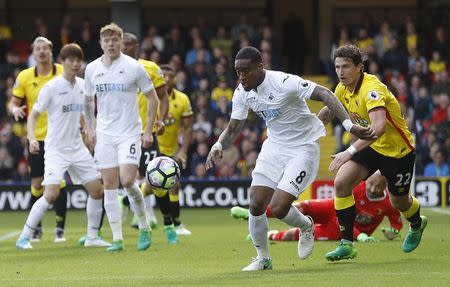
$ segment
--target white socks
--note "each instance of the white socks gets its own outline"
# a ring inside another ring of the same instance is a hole
[[[157,219],[154,213],[154,210],[152,204],[152,197],[154,197],[154,195],[152,194],[149,195],[144,197],[145,206],[146,210],[147,219],[152,222],[157,223]]]
[[[105,189],[104,192],[104,206],[113,235],[113,240],[123,240],[121,218],[120,207],[118,199],[118,189],[109,190]]]
[[[303,231],[308,228],[310,227],[311,223],[310,219],[308,218],[299,211],[295,206],[291,205],[291,206],[286,216],[280,220],[294,227],[298,227]]]
[[[135,213],[139,219],[138,223],[139,227],[139,229],[147,228],[149,227],[146,214],[144,199],[142,193],[137,185],[138,184],[134,184],[129,188],[125,188],[128,194],[128,198],[130,202],[130,204],[133,208]]]
[[[268,231],[268,222],[267,217],[265,213],[259,216],[254,216],[249,212],[249,231],[251,235],[253,243],[256,249],[257,253],[257,257],[261,259],[270,257],[269,253],[267,233]]]
[[[90,195],[87,200],[86,212],[87,214],[87,237],[92,239],[97,237],[102,214],[102,208],[103,200],[101,199],[93,199]]]
[[[41,196],[34,204],[29,214],[22,232],[20,237],[25,237],[30,238],[33,232],[37,227],[38,223],[40,222],[50,205],[47,201],[44,196]]]

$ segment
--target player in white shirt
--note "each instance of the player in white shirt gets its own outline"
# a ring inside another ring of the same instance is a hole
[[[100,44],[104,54],[99,58],[87,65],[85,75],[85,110],[87,129],[87,139],[88,145],[95,148],[94,157],[98,168],[102,175],[104,186],[104,206],[113,235],[113,244],[106,251],[114,252],[123,250],[123,241],[121,217],[118,196],[119,182],[125,189],[139,219],[139,240],[137,246],[138,250],[147,250],[151,244],[151,230],[147,221],[143,196],[138,186],[134,182],[139,164],[141,149],[141,139],[143,147],[148,147],[153,143],[152,129],[155,119],[158,101],[152,82],[142,65],[134,59],[121,53],[121,47],[123,39],[123,32],[120,27],[113,23],[100,28]],[[147,118],[147,127],[141,138],[141,123],[138,112],[137,95],[139,89],[148,99]],[[97,108],[98,112],[95,128],[94,105],[94,96],[97,96]]]
[[[33,205],[21,234],[16,243],[18,249],[31,249],[30,237],[49,207],[59,197],[60,189],[60,183],[66,171],[84,185],[89,194],[87,205],[87,239],[84,246],[109,246],[111,245],[97,237],[98,223],[102,213],[102,203],[103,191],[99,173],[96,168],[94,161],[87,148],[83,143],[80,131],[80,121],[83,109],[83,79],[76,77],[80,70],[83,58],[82,49],[76,44],[67,44],[61,50],[60,55],[64,69],[63,73],[45,84],[39,93],[37,100],[28,119],[27,126],[30,149],[30,153],[38,153],[40,148],[35,136],[35,130],[37,119],[42,112],[47,111],[48,117],[48,130],[45,139],[45,168],[43,184],[45,188],[44,195]]]
[[[235,59],[235,67],[240,83],[234,92],[232,112],[230,122],[211,149],[205,165],[208,170],[222,158],[222,150],[230,147],[242,129],[250,108],[266,121],[268,132],[268,138],[263,144],[253,172],[250,191],[249,230],[258,256],[242,271],[250,271],[272,269],[272,261],[269,253],[267,236],[268,224],[265,210],[270,203],[273,216],[294,227],[300,228],[301,232],[298,244],[298,254],[301,259],[305,259],[311,254],[314,242],[313,223],[311,218],[303,215],[292,203],[314,179],[318,171],[320,156],[319,138],[325,135],[325,129],[322,123],[309,109],[306,103],[307,99],[323,101],[341,121],[346,129],[359,138],[373,138],[373,131],[353,124],[342,105],[330,90],[294,75],[276,71],[264,70],[261,53],[255,47],[245,47],[238,52]]]

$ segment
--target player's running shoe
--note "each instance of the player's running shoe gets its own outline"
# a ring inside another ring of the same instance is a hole
[[[230,213],[233,218],[239,219],[243,219],[248,220],[249,214],[249,213],[248,209],[243,208],[238,206],[235,206],[230,209]]]
[[[39,228],[34,229],[32,235],[30,239],[30,242],[40,242],[43,234],[42,228],[41,227],[37,227]]]
[[[179,237],[174,228],[173,225],[165,225],[164,228],[164,232],[166,236],[168,244],[177,244],[179,241]]]
[[[57,227],[55,230],[55,234],[54,243],[61,243],[66,242],[66,239],[64,235],[64,229]]]
[[[301,230],[300,233],[298,243],[298,255],[301,259],[305,259],[310,256],[313,250],[314,246],[314,222],[311,216],[307,215],[311,222],[311,225],[304,230]]]
[[[356,257],[357,255],[357,251],[355,247],[352,242],[344,240],[341,240],[338,246],[335,250],[328,253],[325,256],[328,261],[337,261],[345,259],[352,259]]]
[[[80,246],[84,246],[85,244],[86,238],[87,240],[87,235],[83,235],[85,236],[80,237],[78,241],[78,243]],[[99,230],[97,236],[97,238],[103,239],[103,236],[101,230]]]
[[[422,220],[421,225],[418,229],[414,230],[410,227],[408,232],[403,243],[403,252],[407,253],[411,252],[415,249],[417,248],[421,241],[422,235],[427,225],[427,219],[426,217],[422,215],[421,218]]]
[[[151,233],[149,229],[148,228],[144,228],[139,231],[139,237],[137,245],[137,249],[140,251],[142,251],[146,250],[150,247],[151,243]]]
[[[98,236],[94,238],[90,238],[86,237],[86,239],[84,242],[84,247],[109,247],[113,245],[105,241],[99,236]]]
[[[16,241],[16,245],[17,249],[31,249],[33,248],[30,242],[30,238],[22,236]]]
[[[123,241],[124,240],[115,240],[111,243],[113,244],[105,250],[107,250],[107,252],[111,252],[111,253],[115,252],[119,252],[123,250],[124,250]]]
[[[247,266],[242,269],[242,271],[251,271],[266,270],[270,270],[273,268],[272,265],[272,260],[269,256],[269,258],[265,258],[261,259],[257,258],[253,258],[251,263]]]
[[[175,226],[176,233],[179,235],[191,235],[192,233],[191,231],[186,228],[183,224],[179,224],[181,225]]]

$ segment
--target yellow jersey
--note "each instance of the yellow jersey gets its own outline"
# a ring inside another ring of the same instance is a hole
[[[159,66],[154,62],[141,59],[137,60],[142,64],[144,68],[147,72],[153,83],[155,89],[165,85],[165,82],[163,74]],[[139,113],[142,123],[142,132],[144,132],[146,127],[147,120],[146,116],[147,112],[147,105],[148,101],[143,93],[139,92],[138,95],[138,105]],[[153,127],[153,131],[156,132],[157,127]],[[159,119],[159,111],[156,118]],[[158,106],[158,112],[159,110],[159,104]]]
[[[395,97],[381,81],[375,76],[370,74],[365,73],[360,77],[353,93],[346,87],[340,83],[336,86],[335,94],[347,110],[353,122],[362,126],[369,126],[371,122],[369,116],[369,111],[379,108],[384,108],[386,112],[387,123],[385,133],[380,136],[376,141],[371,144],[371,148],[383,155],[388,157],[399,158],[403,157],[415,149],[412,136],[401,113],[399,103]]]
[[[177,90],[173,89],[169,97],[169,105],[168,116],[165,122],[165,130],[163,134],[158,136],[158,140],[159,146],[161,153],[168,156],[172,157],[176,153],[178,146],[178,132],[179,134],[181,120],[186,117],[189,117],[193,115],[193,113],[189,98],[187,95]]]
[[[53,68],[51,72],[47,75],[43,76],[37,73],[36,67],[31,67],[20,72],[17,77],[14,85],[13,92],[14,96],[20,99],[26,99],[27,113],[29,115],[38,97],[38,95],[42,87],[50,80],[59,75],[63,72],[63,67],[58,64],[53,64]],[[35,136],[36,140],[40,141],[44,141],[46,136],[47,128],[47,113],[43,112],[38,118],[36,123]]]

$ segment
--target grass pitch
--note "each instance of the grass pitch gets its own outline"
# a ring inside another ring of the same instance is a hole
[[[429,221],[421,246],[410,254],[401,253],[401,240],[387,241],[379,230],[374,235],[383,240],[379,243],[357,243],[358,256],[355,260],[331,263],[325,261],[324,254],[335,248],[337,242],[317,242],[312,256],[304,261],[297,258],[296,242],[283,242],[270,245],[274,270],[246,273],[239,271],[250,262],[255,253],[251,244],[243,239],[247,234],[247,222],[230,218],[228,209],[183,209],[182,219],[194,233],[190,236],[184,236],[178,245],[170,246],[166,243],[161,226],[153,232],[153,243],[149,251],[141,252],[136,251],[137,232],[124,224],[125,251],[118,254],[107,254],[103,248],[84,248],[77,245],[77,239],[85,233],[85,213],[80,211],[68,212],[66,227],[66,243],[53,244],[54,211],[48,212],[43,223],[44,235],[41,243],[33,243],[33,250],[15,250],[15,240],[27,217],[27,212],[0,212],[0,286],[135,286],[331,286],[384,286],[450,286],[450,209],[443,210],[439,213],[429,209],[423,209],[423,214],[428,215]],[[286,225],[276,220],[270,220],[271,228],[283,229]],[[105,222],[104,234],[107,240],[111,240],[110,230]],[[407,230],[406,226],[401,232],[403,239]]]

